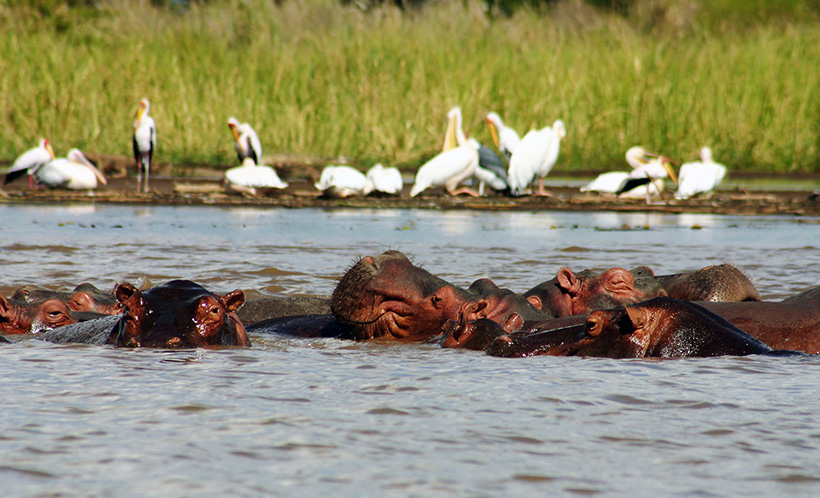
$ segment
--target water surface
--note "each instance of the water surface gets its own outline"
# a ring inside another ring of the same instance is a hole
[[[733,357],[655,361],[560,358],[497,359],[469,351],[442,350],[435,346],[254,337],[253,349],[163,351],[53,345],[31,340],[0,347],[3,406],[0,410],[0,472],[4,496],[517,496],[547,495],[642,496],[814,496],[820,488],[820,404],[815,393],[820,364],[816,358]],[[173,278],[192,279],[220,293],[242,287],[251,296],[331,293],[337,278],[359,257],[392,248],[404,251],[429,270],[461,286],[483,276],[521,292],[550,277],[563,265],[574,269],[648,265],[660,274],[730,261],[748,273],[766,299],[779,299],[820,282],[820,226],[814,218],[606,213],[238,209],[198,207],[32,206],[0,206],[2,245],[0,291],[7,293],[27,283],[65,290],[87,280],[107,290],[119,281],[160,283]]]

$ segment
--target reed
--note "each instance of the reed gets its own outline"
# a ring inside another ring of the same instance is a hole
[[[130,155],[132,122],[139,98],[150,98],[159,133],[158,159],[179,165],[183,174],[187,163],[234,164],[235,158],[226,122],[230,115],[251,123],[260,134],[264,153],[292,153],[334,158],[345,156],[354,164],[368,165],[378,161],[412,169],[439,151],[447,109],[457,104],[463,108],[466,131],[488,145],[491,140],[482,115],[493,109],[520,133],[564,119],[568,132],[555,173],[622,168],[624,150],[637,143],[683,161],[695,158],[701,145],[711,145],[716,158],[738,171],[820,173],[820,27],[812,10],[797,10],[732,18],[732,0],[718,1],[711,16],[690,7],[696,3],[669,1],[663,16],[635,8],[627,16],[568,0],[542,11],[524,7],[509,17],[488,18],[480,1],[439,1],[407,14],[389,6],[364,12],[331,0],[295,1],[229,0],[193,5],[183,12],[155,8],[145,3],[112,0],[96,8],[33,8],[29,4],[0,7],[0,52],[0,112],[6,125],[0,139],[0,158],[10,160],[45,135],[61,154],[75,146],[90,152]]]

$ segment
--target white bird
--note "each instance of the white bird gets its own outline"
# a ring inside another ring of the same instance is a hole
[[[448,126],[444,142],[443,153],[457,147],[469,144],[478,151],[478,164],[474,176],[479,181],[478,196],[484,196],[485,186],[488,183],[493,190],[502,191],[507,189],[507,173],[503,161],[490,149],[485,147],[473,138],[467,139],[463,129],[463,120],[460,107],[455,106],[448,113]]]
[[[615,194],[625,179],[626,180],[629,176],[629,172],[623,171],[614,171],[601,174],[589,183],[579,189],[583,192],[596,192]]]
[[[642,147],[635,146],[629,149],[625,155],[627,163],[634,168],[616,192],[617,196],[622,196],[638,187],[647,186],[644,192],[647,204],[649,204],[651,196],[663,192],[664,188],[663,178],[670,177],[676,184],[678,181],[668,158],[647,151]],[[635,197],[637,193],[633,192],[626,197]]]
[[[367,195],[372,192],[379,192],[394,195],[401,193],[403,186],[403,182],[400,171],[394,167],[385,168],[381,163],[377,163],[367,171],[365,176],[369,183],[363,191],[363,195]]]
[[[75,148],[69,151],[66,158],[58,158],[51,161],[39,168],[36,173],[36,178],[38,182],[52,188],[62,188],[74,190],[86,190],[95,189],[98,185],[98,181],[103,184],[108,183],[100,171],[89,161],[85,157],[80,150]]]
[[[253,159],[249,157],[244,160],[240,166],[229,169],[225,171],[224,176],[227,188],[231,190],[250,193],[252,195],[256,195],[256,188],[273,188],[282,189],[287,187],[288,183],[281,180],[274,169],[270,166],[266,165],[256,165]]]
[[[248,157],[253,158],[255,164],[261,163],[262,154],[261,143],[254,129],[247,123],[240,123],[236,118],[232,117],[228,119],[228,125],[232,132],[235,140],[235,145],[240,164]]]
[[[543,186],[543,179],[551,170],[557,161],[560,149],[560,140],[566,136],[565,126],[561,120],[556,120],[553,125],[537,130],[532,130],[527,133],[516,148],[510,159],[508,174],[508,182],[512,194],[518,196],[523,194],[525,189],[534,179],[538,178],[538,195],[548,195]]]
[[[344,198],[353,195],[364,195],[365,190],[372,191],[372,185],[365,175],[361,172],[349,166],[345,166],[329,165],[324,168],[321,174],[318,182],[313,185],[327,197],[339,197]]]
[[[149,192],[149,180],[150,168],[157,142],[157,133],[154,120],[148,115],[150,108],[150,102],[146,99],[141,99],[134,126],[133,139],[133,150],[138,169],[138,178],[137,191]],[[145,183],[143,188],[142,183],[143,173],[145,178]]]
[[[448,114],[448,123],[444,146],[445,150],[422,165],[417,171],[414,184],[409,195],[414,197],[427,188],[443,185],[450,195],[456,195],[460,193],[467,193],[474,196],[478,195],[474,190],[465,187],[457,189],[458,185],[475,174],[479,163],[478,149],[475,142],[467,141],[461,128],[461,115],[460,108],[454,107]],[[457,143],[457,147],[446,149]]]
[[[485,121],[488,125],[494,143],[498,149],[505,157],[509,161],[512,154],[520,142],[520,138],[517,132],[512,128],[505,125],[499,115],[494,112],[490,112],[485,116]]]
[[[28,150],[16,158],[12,166],[8,171],[4,180],[5,185],[26,174],[29,176],[29,186],[32,187],[32,177],[41,166],[55,159],[55,156],[51,145],[47,139],[41,139],[38,146]]]
[[[703,147],[700,152],[701,161],[692,162],[683,164],[679,171],[679,184],[678,189],[675,195],[675,199],[687,199],[695,195],[712,192],[722,181],[726,174],[727,170],[725,166],[719,163],[714,162],[712,158],[712,153],[710,147]]]

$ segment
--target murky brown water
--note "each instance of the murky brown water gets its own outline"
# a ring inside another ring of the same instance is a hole
[[[615,496],[748,496],[813,495],[820,485],[820,404],[815,393],[820,364],[816,358],[734,358],[646,361],[563,358],[496,359],[468,351],[441,350],[431,345],[396,345],[257,337],[249,350],[131,351],[27,341],[0,347],[3,407],[0,411],[0,471],[4,496],[524,496],[557,494]],[[508,212],[344,211],[162,207],[13,206],[0,206],[2,293],[28,283],[63,289],[87,280],[107,290],[120,280],[161,282],[174,278],[189,278],[220,292],[242,287],[252,295],[330,294],[336,279],[356,257],[397,247],[432,272],[463,286],[481,276],[520,291],[552,277],[561,266],[573,268],[649,265],[661,274],[729,261],[748,272],[767,299],[778,299],[820,282],[820,226],[815,219],[789,218]]]

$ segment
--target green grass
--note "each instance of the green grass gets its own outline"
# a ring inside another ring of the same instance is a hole
[[[788,8],[766,7],[783,2],[687,1],[635,1],[626,15],[569,0],[536,11],[525,7],[509,17],[488,18],[479,2],[440,0],[423,9],[403,14],[392,7],[363,12],[332,0],[275,3],[258,0],[215,1],[178,12],[111,0],[99,8],[73,8],[18,0],[0,9],[0,114],[5,126],[0,138],[0,159],[10,160],[44,136],[51,140],[60,155],[75,146],[89,152],[130,155],[132,123],[139,98],[149,98],[159,131],[158,160],[182,165],[195,162],[234,164],[235,158],[227,118],[233,115],[252,124],[260,135],[265,154],[288,153],[350,158],[356,164],[369,165],[377,161],[413,169],[440,149],[447,109],[457,104],[463,108],[466,131],[488,145],[491,141],[482,116],[493,109],[522,134],[563,118],[568,132],[555,173],[623,167],[624,150],[637,143],[682,161],[694,159],[701,145],[710,145],[717,159],[737,171],[820,173],[820,31],[814,2],[795,2]]]

